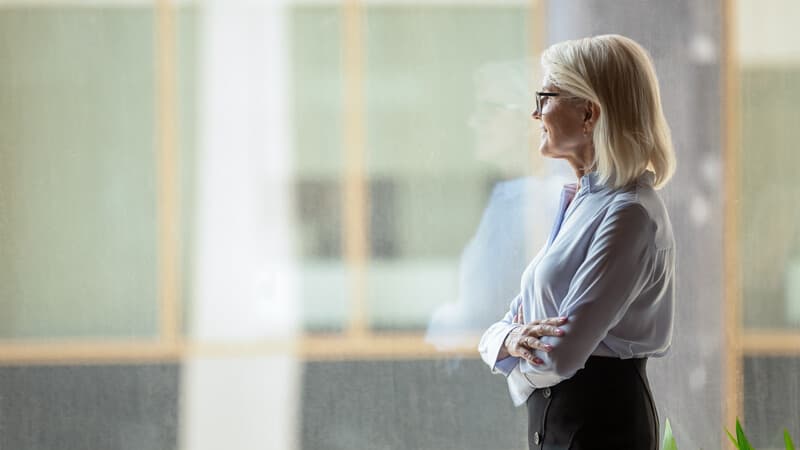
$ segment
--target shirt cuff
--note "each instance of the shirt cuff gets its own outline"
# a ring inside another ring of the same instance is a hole
[[[507,377],[519,363],[520,359],[519,357],[514,357],[510,356],[496,362],[493,369],[494,373],[501,373]]]
[[[488,354],[491,355],[492,361],[491,367],[492,369],[492,373],[502,373],[506,378],[518,364],[520,359],[521,358],[509,356],[500,360],[497,359],[508,335],[514,330],[520,327],[520,325],[509,325],[504,329],[498,330],[494,335],[488,344]]]

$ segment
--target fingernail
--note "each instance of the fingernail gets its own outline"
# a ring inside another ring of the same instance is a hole
[[[556,332],[557,335],[562,336],[564,335],[564,331],[560,329],[557,329]]]
[[[566,322],[568,319],[568,317],[560,317],[560,320]]]
[[[543,364],[543,360],[539,359],[540,358],[535,358],[534,361],[535,364],[539,365]]]
[[[552,350],[552,346],[548,344],[544,346],[545,351],[550,351]]]

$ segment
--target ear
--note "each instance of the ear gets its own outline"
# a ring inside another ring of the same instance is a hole
[[[591,101],[587,100],[584,106],[584,125],[588,127],[590,130],[593,129],[599,119],[601,111],[599,105]]]

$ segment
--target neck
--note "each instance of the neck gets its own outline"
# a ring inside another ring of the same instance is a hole
[[[572,158],[568,158],[568,161],[574,172],[578,180],[578,187],[580,187],[580,181],[583,176],[594,171],[594,148],[592,146],[586,148],[583,152],[578,152],[578,155]]]
[[[594,171],[594,167],[591,167],[590,164],[586,164],[582,162],[576,162],[570,161],[570,164],[573,170],[578,181],[578,187],[580,187],[580,181],[585,175]]]

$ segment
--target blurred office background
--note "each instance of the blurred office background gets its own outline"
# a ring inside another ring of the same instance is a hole
[[[669,417],[680,448],[729,448],[724,432],[738,416],[757,448],[779,448],[784,427],[800,439],[800,185],[797,181],[800,89],[800,3],[793,0],[608,1],[592,0],[218,0],[0,0],[0,449],[527,449],[525,409],[513,409],[502,377],[490,374],[475,350],[481,330],[501,316],[518,288],[522,270],[547,237],[561,186],[570,176],[567,166],[538,157],[539,129],[529,117],[541,78],[537,55],[552,42],[602,33],[624,33],[648,47],[656,64],[680,167],[663,194],[671,211],[678,244],[678,321],[671,355],[648,364],[662,422]]]

